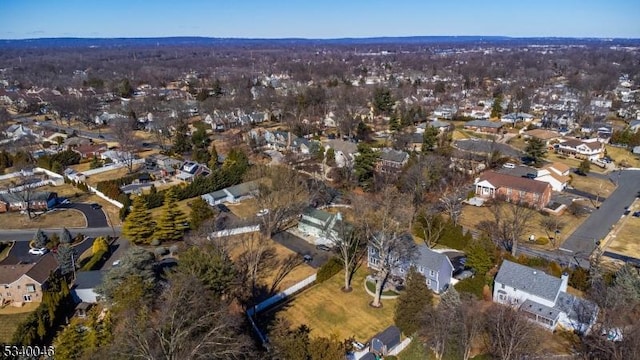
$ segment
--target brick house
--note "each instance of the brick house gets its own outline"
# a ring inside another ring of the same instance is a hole
[[[547,183],[526,178],[504,174],[492,171],[485,171],[475,182],[475,192],[477,196],[484,198],[494,198],[503,199],[510,202],[520,202],[538,209],[544,208],[550,201],[552,189],[551,185]]]
[[[100,157],[102,153],[108,150],[107,146],[103,144],[83,144],[71,149],[75,152],[81,155],[82,158],[87,158]]]
[[[383,173],[399,173],[402,169],[407,163],[409,159],[409,154],[405,152],[386,148],[381,151],[379,159],[376,165],[376,170]]]
[[[30,195],[29,204],[29,208],[36,211],[49,209],[56,205],[58,201],[57,193],[53,192],[34,192]],[[0,213],[11,211],[27,210],[27,205],[24,197],[13,193],[0,193]]]
[[[51,273],[55,271],[58,267],[57,261],[52,253],[49,253],[39,258],[37,263],[26,264],[0,265],[0,304],[5,304],[10,303],[17,306],[21,306],[26,302],[41,302],[43,289],[45,290]]]

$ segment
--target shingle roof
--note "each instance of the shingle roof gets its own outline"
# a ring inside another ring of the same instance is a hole
[[[11,284],[17,280],[23,275],[29,271],[35,264],[26,264],[4,265],[0,265],[0,284]]]
[[[48,279],[51,273],[57,269],[58,263],[53,254],[50,252],[40,257],[39,261],[25,274],[30,277],[39,283],[42,284]]]
[[[83,271],[77,272],[75,283],[75,288],[80,289],[91,289],[96,287],[101,284],[105,273],[105,271],[95,270],[97,271]]]
[[[386,149],[383,149],[380,155],[380,159],[382,160],[400,163],[402,163],[408,159],[409,157],[408,153],[405,152],[392,149],[384,148]]]
[[[418,252],[418,256],[414,263],[421,265],[430,270],[439,270],[443,262],[447,262],[447,256],[443,254],[434,251],[429,249],[426,245],[422,244],[417,246]]]
[[[494,281],[496,282],[544,299],[555,302],[556,297],[560,291],[562,280],[538,270],[506,260],[505,259]]]
[[[385,345],[386,345],[388,350],[389,350],[400,343],[400,329],[395,326],[389,326],[388,328],[377,334],[372,337],[372,339],[377,339],[381,341]]]
[[[516,190],[525,191],[531,193],[540,194],[545,192],[549,184],[541,181],[538,181],[527,178],[503,174],[492,171],[485,171],[478,180],[483,181],[485,180],[497,188],[510,188]]]
[[[484,120],[473,120],[464,124],[465,127],[482,127],[495,128],[499,128],[503,126],[503,124],[496,122]]]
[[[554,309],[564,312],[568,318],[575,321],[584,322],[598,311],[597,305],[589,301],[564,292],[561,292],[558,296]]]
[[[312,207],[307,207],[302,211],[303,216],[309,217],[320,220],[320,221],[325,222],[326,222],[331,218],[332,214]]]
[[[329,146],[329,147],[334,149],[334,150],[342,152],[344,154],[355,154],[357,151],[357,145],[354,143],[341,140],[330,140],[325,143]]]
[[[531,300],[526,300],[522,305],[520,309],[522,311],[537,315],[541,317],[555,321],[558,317],[561,311],[555,308],[550,307],[543,305]]]
[[[243,197],[241,196],[246,196],[257,190],[258,190],[258,183],[256,182],[246,182],[240,184],[229,187],[225,189],[227,191],[233,196],[236,198]]]

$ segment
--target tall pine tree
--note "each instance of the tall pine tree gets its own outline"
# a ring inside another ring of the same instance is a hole
[[[138,244],[150,243],[154,232],[154,224],[152,220],[151,215],[144,200],[141,196],[138,196],[133,199],[133,206],[131,211],[124,222],[122,231],[124,236],[135,243]]]
[[[407,336],[411,336],[419,330],[421,325],[421,314],[433,307],[432,300],[433,294],[426,284],[426,278],[413,267],[411,267],[406,279],[406,291],[399,296],[394,315],[394,322],[402,331]]]
[[[169,189],[165,194],[165,198],[161,215],[156,226],[154,234],[154,238],[161,241],[176,241],[182,239],[187,226],[186,215],[176,206],[177,198],[174,189]]]

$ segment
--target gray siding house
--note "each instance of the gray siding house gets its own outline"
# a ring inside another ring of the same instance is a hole
[[[450,285],[453,274],[454,268],[449,258],[445,255],[434,251],[423,244],[415,246],[413,258],[409,261],[405,261],[391,271],[391,275],[399,277],[404,279],[408,273],[411,266],[414,266],[426,279],[426,283],[427,287],[436,293],[441,293],[447,290]],[[369,245],[368,250],[368,267],[377,270],[379,262],[379,255],[376,249]],[[407,241],[413,241],[409,236]]]
[[[323,244],[332,245],[332,239],[337,239],[343,231],[347,231],[351,229],[351,225],[343,221],[341,213],[334,214],[310,207],[307,207],[302,213],[298,225],[298,230],[304,234],[312,236],[316,238],[315,243],[317,245]]]

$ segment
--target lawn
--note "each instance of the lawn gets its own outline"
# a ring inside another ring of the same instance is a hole
[[[364,342],[368,341],[372,336],[393,324],[393,317],[396,300],[382,300],[384,307],[377,309],[368,305],[374,299],[367,294],[364,288],[364,280],[367,274],[367,268],[360,268],[353,278],[353,292],[345,293],[340,290],[343,285],[343,277],[338,274],[325,282],[315,286],[302,293],[281,307],[277,316],[281,316],[289,320],[294,327],[303,324],[310,326],[312,336],[321,337],[328,337],[335,336],[339,339],[345,339],[354,336],[357,341]]]
[[[471,137],[467,134],[459,130],[454,130],[452,135],[452,139],[455,140],[461,140],[470,138]]]
[[[0,343],[6,344],[10,342],[15,331],[20,323],[28,317],[30,313],[38,307],[39,303],[29,303],[20,308],[10,306],[0,309]]]
[[[574,158],[567,156],[557,154],[553,151],[548,151],[547,153],[546,160],[552,162],[556,162],[563,163],[572,168],[578,168],[583,160]],[[601,168],[593,163],[590,168],[590,172],[600,173],[601,174],[605,173],[605,169]]]
[[[87,226],[86,219],[80,211],[72,209],[66,209],[68,210],[53,211],[37,216],[30,220],[27,215],[14,212],[0,214],[0,229],[19,229],[42,228],[57,228],[61,227],[74,228],[82,228]]]
[[[235,204],[226,204],[233,214],[237,216],[242,219],[252,218],[255,217],[257,212],[259,211],[257,202],[254,198],[250,198],[242,201],[242,202]]]
[[[640,156],[633,154],[627,149],[605,145],[607,155],[616,162],[616,164],[620,165],[624,162],[626,166],[637,168],[640,168]]]
[[[613,252],[637,258],[640,258],[640,243],[638,240],[638,234],[640,234],[640,218],[630,216],[635,211],[640,211],[640,202],[636,201],[630,208],[631,213],[622,219],[616,226],[616,227],[620,226],[619,230],[615,230],[615,237],[608,246],[606,250]]]
[[[466,228],[476,229],[478,224],[483,220],[493,221],[495,218],[488,207],[479,207],[468,205],[463,207],[460,223]],[[547,235],[541,225],[541,221],[546,217],[536,210],[529,221],[529,225],[520,240],[534,246],[540,246],[532,244],[527,241],[529,235],[533,234],[536,238],[541,237],[546,237]],[[567,238],[570,234],[574,232],[587,217],[576,217],[566,212],[559,217],[564,224],[560,234],[560,242]],[[549,244],[541,247],[548,249],[554,248],[550,242]],[[556,247],[560,245],[560,243],[556,243]]]
[[[571,174],[571,186],[578,190],[584,191],[591,194],[596,195],[603,197],[607,197],[614,191],[616,187],[611,181],[603,179],[585,176],[581,176],[577,174]]]
[[[96,186],[99,182],[107,180],[117,179],[125,176],[130,174],[127,166],[113,170],[102,172],[94,175],[88,176],[86,181],[89,185]],[[133,168],[133,172],[136,172],[142,165],[137,163]]]

